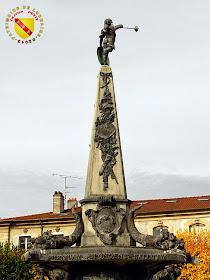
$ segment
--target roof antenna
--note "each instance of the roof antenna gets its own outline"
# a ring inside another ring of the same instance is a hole
[[[67,189],[74,188],[78,188],[76,187],[68,187],[67,184],[67,178],[69,178],[81,179],[83,178],[74,176],[59,174],[53,173],[52,175],[55,176],[59,176],[63,178],[64,178],[64,188],[65,192],[64,199],[64,206],[66,206],[66,194],[69,193],[71,193],[67,191]]]

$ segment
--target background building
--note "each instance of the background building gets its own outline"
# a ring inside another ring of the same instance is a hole
[[[136,212],[135,224],[139,231],[146,234],[157,235],[164,231],[176,233],[179,229],[191,231],[194,227],[196,230],[203,229],[210,230],[210,196],[199,196],[197,197],[190,197],[166,199],[140,200],[133,201],[131,208],[141,204],[143,204],[141,208]],[[27,249],[30,242],[31,237],[39,237],[44,231],[51,230],[53,235],[69,235],[74,231],[75,223],[72,212],[72,208],[75,204],[76,211],[81,211],[81,209],[78,205],[76,198],[70,199],[67,202],[67,209],[64,209],[64,198],[62,192],[56,192],[53,196],[53,211],[45,213],[9,218],[0,220],[0,242],[11,242],[16,246],[20,246]]]

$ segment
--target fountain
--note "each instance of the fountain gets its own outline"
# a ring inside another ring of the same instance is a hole
[[[97,51],[99,61],[101,65],[98,76],[98,82],[93,123],[85,192],[84,199],[80,201],[82,208],[82,212],[77,212],[73,209],[76,226],[74,232],[69,236],[61,237],[52,235],[51,232],[47,232],[33,241],[32,248],[23,255],[21,259],[35,264],[41,280],[46,276],[51,280],[97,280],[101,279],[112,280],[148,280],[175,279],[181,274],[178,265],[190,261],[190,256],[185,252],[183,240],[178,240],[173,233],[165,233],[159,236],[146,235],[139,232],[135,226],[134,219],[135,211],[142,206],[141,204],[129,211],[130,201],[127,196],[121,148],[112,71],[109,65],[108,55],[114,48],[116,30],[123,27],[123,25],[114,26],[111,19],[106,19],[100,36],[100,46]],[[137,26],[133,30],[138,31]]]

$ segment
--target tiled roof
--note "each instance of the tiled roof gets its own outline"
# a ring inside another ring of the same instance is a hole
[[[13,217],[12,218],[0,219],[0,224],[1,222],[12,221],[21,221],[38,220],[56,219],[74,218],[73,217],[72,210],[65,210],[63,213],[59,214],[53,214],[53,212],[49,212],[38,214],[29,215],[25,216]],[[81,207],[78,207],[74,209],[77,210],[75,211],[81,212]]]
[[[206,209],[210,210],[210,195],[208,196],[187,197],[177,198],[162,199],[142,200],[136,200],[131,204],[130,209],[142,203],[144,205],[136,212],[138,213],[147,214],[151,213],[168,212],[176,212],[180,211],[201,210]],[[49,212],[45,213],[29,215],[25,216],[15,217],[3,219],[0,219],[0,222],[20,221],[39,220],[58,219],[73,218],[72,210],[66,210],[60,214],[53,214],[53,212]],[[74,210],[81,212],[81,207],[78,207]]]
[[[197,210],[201,209],[201,210],[205,209],[209,209],[210,211],[210,195],[208,196],[187,197],[177,198],[162,199],[144,200],[136,200],[131,204],[131,208],[135,207],[136,206],[142,202],[144,205],[136,212],[146,214],[146,213],[167,212],[188,211]]]

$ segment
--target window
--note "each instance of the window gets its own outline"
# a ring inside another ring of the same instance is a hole
[[[156,236],[160,235],[165,232],[168,232],[168,227],[162,225],[160,226],[154,227],[153,230],[153,235]]]
[[[19,236],[19,247],[27,250],[29,246],[31,243],[31,236]]]
[[[194,224],[189,226],[189,232],[193,232],[194,229],[196,232],[198,232],[202,229],[205,229],[206,225],[205,227],[205,224],[201,223],[196,223]]]

